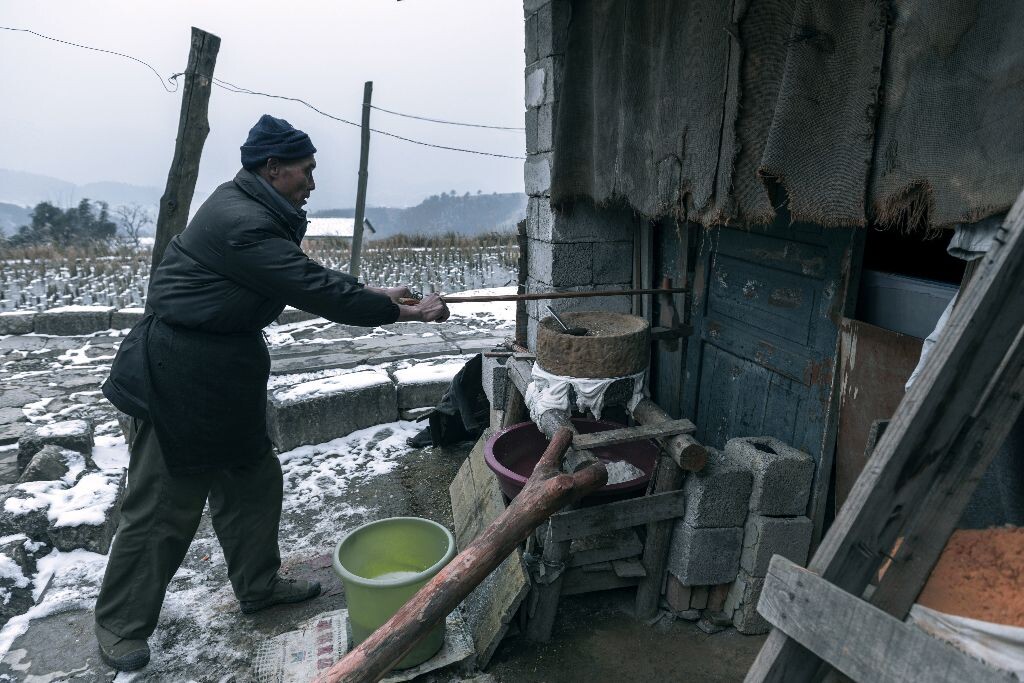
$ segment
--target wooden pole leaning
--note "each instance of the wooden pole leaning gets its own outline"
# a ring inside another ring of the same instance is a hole
[[[359,277],[360,263],[364,225],[367,183],[368,179],[368,160],[370,137],[370,120],[371,102],[373,85],[372,81],[366,81],[364,85],[364,90],[362,110],[360,159],[358,175],[357,190],[349,273],[354,277]]]
[[[150,274],[155,272],[171,239],[182,232],[186,225],[198,175],[202,151],[209,132],[208,110],[214,71],[221,41],[219,37],[192,26],[190,51],[184,77],[182,100],[175,146],[164,193],[160,200]]]
[[[1015,351],[1024,323],[1024,195],[1022,191],[995,238],[995,242],[952,315],[916,382],[908,391],[844,505],[809,564],[808,571],[859,599],[882,562],[891,556],[896,565],[913,557],[915,545],[926,558],[915,571],[896,569],[908,583],[897,590],[883,589],[886,607],[902,612],[927,580],[926,566],[941,549],[940,541],[919,522],[932,519],[946,539],[967,501],[970,488],[976,484],[976,464],[1005,438],[1005,430],[985,427],[994,417],[1011,424],[1021,409],[1021,394],[998,397],[993,393],[1019,387],[1020,351]],[[822,659],[777,628],[770,635],[745,679],[749,683],[765,681],[811,681],[820,673]],[[891,554],[899,537],[904,538],[899,552]],[[1000,415],[985,414],[998,408]]]
[[[552,439],[523,489],[504,512],[397,612],[394,616],[317,680],[321,683],[373,683],[379,680],[429,632],[431,628],[448,614],[543,522],[566,505],[603,486],[608,479],[604,467],[588,467],[572,475],[561,472],[560,460],[571,444],[572,432],[563,429]]]

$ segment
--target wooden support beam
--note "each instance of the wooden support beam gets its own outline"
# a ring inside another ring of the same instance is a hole
[[[771,561],[757,610],[775,627],[858,683],[957,683],[978,681],[1010,683],[1016,679],[1011,674],[993,669],[911,624],[907,624],[838,588],[815,574],[776,554]]]
[[[682,516],[685,511],[685,499],[682,491],[665,492],[554,514],[549,522],[550,528],[549,537],[557,542],[574,539]]]
[[[707,454],[705,447],[688,434],[681,434],[675,436],[656,439],[662,447],[673,458],[680,468],[686,471],[701,471],[706,464]],[[644,425],[665,423],[672,420],[671,416],[649,398],[643,398],[633,410],[633,418],[639,423]]]
[[[171,239],[185,229],[198,175],[202,151],[209,132],[208,110],[214,71],[221,40],[213,34],[192,26],[190,51],[184,77],[181,108],[174,151],[164,193],[161,198],[152,253],[151,274],[155,272]]]
[[[667,562],[667,557],[673,529],[673,518],[663,518],[649,522],[646,526],[646,538],[642,560],[645,571],[645,575],[638,586],[635,602],[635,616],[640,619],[648,619],[654,616],[658,611]],[[661,455],[658,459],[658,463],[650,496],[644,498],[649,499],[661,494],[680,492],[686,474],[669,455]]]
[[[940,518],[943,513],[935,508],[950,505],[949,515],[959,515],[948,496],[928,495],[934,488],[951,485],[946,472],[970,472],[980,453],[986,452],[997,433],[974,431],[975,423],[986,418],[976,412],[980,399],[1003,382],[1004,362],[1024,326],[1024,195],[1022,191],[995,237],[995,242],[959,301],[920,375],[898,407],[891,422],[833,524],[807,567],[849,594],[861,596],[872,576],[914,519]],[[747,683],[809,681],[815,677],[822,663],[816,655],[777,629],[769,636],[746,678]],[[976,439],[973,444],[964,444],[965,436]],[[906,590],[920,590],[920,584]]]
[[[661,438],[681,434],[688,434],[693,432],[697,429],[691,421],[683,419],[644,425],[592,433],[574,435],[573,446],[578,449],[592,449],[648,439]]]

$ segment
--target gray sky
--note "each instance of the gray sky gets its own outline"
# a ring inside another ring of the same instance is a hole
[[[222,38],[215,76],[247,88],[303,98],[324,111],[358,122],[364,80],[374,80],[373,104],[386,108],[438,118],[519,127],[523,126],[523,4],[516,0],[287,0],[280,2],[228,0],[0,0],[0,25],[27,28],[62,39],[134,55],[152,64],[164,76],[184,70],[193,24]],[[23,33],[0,32],[0,167],[50,175],[80,184],[108,180],[163,187],[174,147],[181,93],[167,94],[153,73],[141,65],[113,56],[71,48]],[[298,104],[213,89],[209,132],[197,187],[205,192],[231,177],[240,166],[238,147],[261,113],[271,113],[308,132],[318,149],[318,188],[310,200],[310,210],[354,205],[360,129],[328,120]],[[443,191],[523,191],[522,162],[430,149],[375,135],[371,142],[368,202],[372,205],[408,205]],[[514,155],[524,154],[525,141],[522,132],[474,130],[414,121],[373,111],[371,126],[439,144]]]

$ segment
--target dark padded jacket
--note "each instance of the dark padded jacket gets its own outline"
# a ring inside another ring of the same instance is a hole
[[[304,212],[294,210],[256,176],[243,168],[232,181],[221,185],[199,209],[185,231],[171,241],[149,287],[148,302],[153,312],[137,325],[122,343],[102,391],[123,412],[152,422],[171,474],[191,473],[244,464],[270,447],[266,432],[266,389],[271,361],[261,331],[289,305],[343,324],[370,326],[394,323],[400,310],[387,296],[366,290],[354,277],[324,267],[309,259],[298,247],[307,225]]]

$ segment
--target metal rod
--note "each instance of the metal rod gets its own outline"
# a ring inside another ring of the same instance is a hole
[[[441,296],[446,303],[492,302],[511,301],[545,300],[618,296],[629,296],[647,294],[669,294],[682,293],[690,291],[686,288],[648,288],[644,289],[635,289],[611,291],[577,292],[561,292],[533,293],[509,295],[479,296]]]

